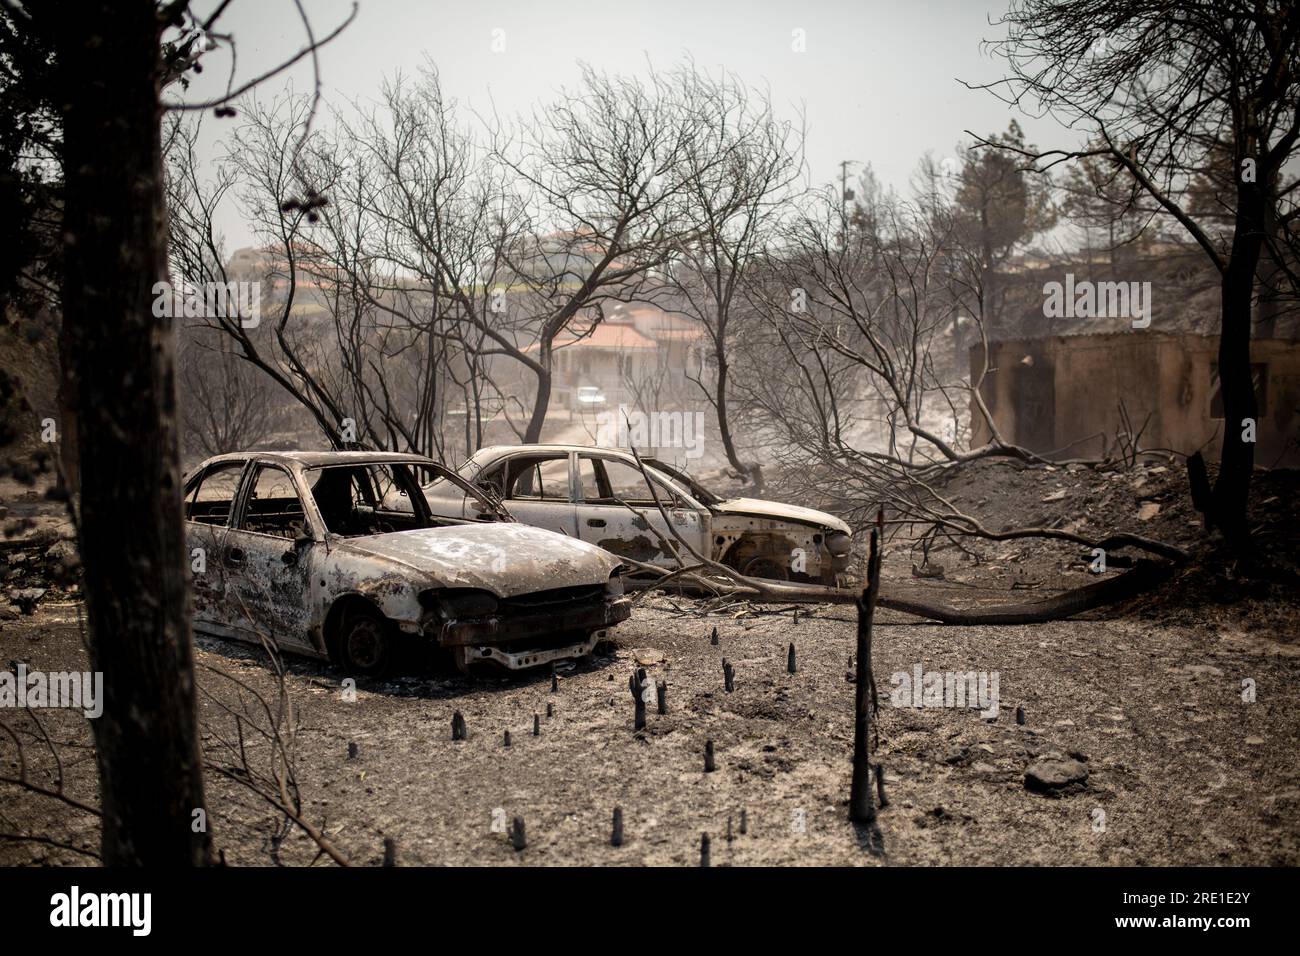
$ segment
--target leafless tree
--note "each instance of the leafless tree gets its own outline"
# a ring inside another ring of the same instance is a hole
[[[687,65],[669,73],[652,73],[646,81],[610,76],[584,66],[581,84],[515,127],[494,129],[493,154],[516,178],[522,209],[532,226],[530,235],[508,251],[511,282],[522,291],[517,301],[520,325],[531,333],[532,349],[504,348],[536,375],[537,391],[524,441],[538,441],[549,404],[554,346],[563,331],[588,332],[603,320],[603,305],[611,301],[646,301],[662,288],[666,271],[677,252],[697,239],[700,218],[695,209],[701,182],[718,183],[739,157],[727,137],[716,135],[718,90]]]
[[[735,412],[729,402],[733,341],[745,332],[745,289],[775,235],[783,207],[801,192],[803,129],[776,117],[768,96],[749,90],[734,76],[701,74],[691,66],[676,74],[716,120],[707,131],[708,144],[687,156],[692,238],[682,243],[668,283],[675,310],[696,320],[704,328],[707,344],[706,361],[697,372],[686,372],[713,407],[726,460],[743,479],[762,490],[762,470],[758,461],[742,461],[733,432]]]
[[[356,183],[345,203],[327,213],[326,222],[334,240],[318,242],[327,261],[343,276],[353,300],[369,308],[371,325],[403,327],[414,380],[407,393],[424,396],[425,405],[418,416],[428,435],[427,445],[445,453],[453,440],[451,423],[460,416],[464,454],[472,454],[482,442],[485,417],[510,406],[506,390],[496,384],[500,370],[494,356],[524,354],[516,329],[512,328],[506,298],[507,248],[519,244],[525,220],[499,166],[460,124],[455,104],[444,98],[436,71],[428,67],[416,83],[399,78],[386,85],[380,109],[344,123],[343,135],[352,145],[350,182]],[[340,242],[336,230],[346,221],[353,235],[352,243]],[[387,394],[377,404],[381,409],[392,404]],[[337,252],[352,249],[350,262]]]
[[[1001,457],[1036,466],[1049,464],[1046,458],[1004,439],[981,394],[988,353],[985,320],[987,259],[978,237],[962,228],[961,211],[945,204],[874,193],[856,228],[837,196],[826,190],[805,206],[770,255],[766,280],[756,286],[755,305],[765,317],[764,328],[747,342],[744,399],[762,410],[772,426],[766,440],[786,469],[864,527],[883,503],[895,524],[920,525],[923,548],[936,536],[971,535],[984,538],[1049,537],[1100,547],[1087,536],[1031,526],[993,531],[959,509],[937,488],[939,477],[980,460]],[[981,342],[971,371],[942,367],[935,358],[956,311],[968,316]],[[1181,550],[1137,536],[1105,536],[1111,547],[1126,544],[1170,557],[1182,557]],[[975,415],[988,439],[972,448],[963,422]]]
[[[1159,213],[1159,209],[1143,208],[1144,194],[1122,167],[1098,157],[1088,157],[1070,167],[1061,183],[1063,215],[1082,230],[1087,254],[1090,262],[1094,250],[1105,252],[1112,268],[1127,251],[1130,255]],[[1099,234],[1101,238],[1099,243],[1093,240]]]
[[[1221,330],[1218,363],[1227,427],[1216,484],[1206,505],[1208,519],[1240,547],[1248,536],[1246,513],[1255,449],[1243,426],[1259,414],[1250,365],[1253,301],[1260,258],[1267,255],[1295,283],[1293,240],[1300,211],[1291,164],[1300,138],[1300,13],[1292,0],[1240,0],[1172,6],[1158,0],[1016,0],[999,24],[1007,31],[991,48],[1007,64],[1008,76],[985,87],[1009,103],[1051,114],[1088,134],[1092,144],[1076,149],[1037,150],[984,140],[986,146],[1011,151],[1039,170],[1095,156],[1122,167],[1144,193],[1191,236],[1221,275]],[[1213,153],[1230,155],[1233,174],[1231,243],[1223,249],[1204,220],[1193,215],[1192,188],[1197,173]]]
[[[306,189],[301,166],[291,161],[312,116],[309,100],[289,100],[279,103],[289,118],[281,124],[274,109],[249,102],[242,125],[236,130],[230,156],[216,167],[211,180],[202,180],[195,149],[197,126],[177,121],[168,138],[166,183],[170,216],[170,270],[178,282],[227,284],[233,281],[259,282],[262,295],[257,323],[246,322],[234,309],[220,310],[191,319],[193,325],[228,340],[229,351],[262,372],[309,415],[332,444],[341,446],[344,412],[336,397],[325,388],[316,371],[323,363],[325,339],[317,325],[300,320],[299,283],[303,275],[299,260],[305,250],[301,235],[310,218],[319,218],[318,211],[283,207]],[[268,251],[253,273],[230,273],[216,222],[218,206],[237,191]],[[328,188],[331,184],[319,183],[312,190]]]
[[[226,337],[213,335],[208,329],[182,330],[177,360],[184,451],[200,458],[257,447],[273,436],[285,420],[283,401],[269,378],[231,351]]]

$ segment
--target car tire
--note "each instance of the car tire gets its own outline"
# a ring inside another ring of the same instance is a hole
[[[755,555],[748,557],[741,562],[741,573],[747,576],[779,581],[787,581],[791,578],[787,568],[773,557],[765,555]]]
[[[348,673],[371,677],[383,674],[389,665],[393,651],[392,626],[377,612],[365,607],[351,607],[346,610],[339,625],[335,640],[339,665]]]

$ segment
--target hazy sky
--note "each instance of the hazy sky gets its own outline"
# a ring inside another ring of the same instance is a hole
[[[826,0],[723,2],[716,0],[497,1],[361,0],[355,23],[319,53],[325,101],[374,100],[384,78],[398,71],[415,74],[427,55],[439,68],[445,94],[484,112],[492,102],[504,117],[527,111],[561,85],[575,85],[580,60],[611,72],[643,73],[648,61],[666,69],[689,53],[701,68],[723,67],[750,84],[768,88],[777,110],[791,116],[800,104],[806,109],[808,165],[814,184],[839,179],[839,160],[869,161],[883,183],[904,191],[920,157],[929,150],[939,159],[954,155],[965,128],[986,134],[1004,130],[1012,114],[988,92],[967,90],[957,81],[984,82],[1000,77],[1002,64],[981,48],[981,40],[996,38],[999,28],[988,23],[1002,13],[1005,3],[976,0]],[[304,45],[304,31],[292,0],[234,0],[217,27],[235,36],[240,80],[250,79],[289,57]],[[222,91],[229,61],[219,52],[211,54],[185,99],[207,98]],[[318,37],[347,17],[351,0],[303,0]],[[311,67],[306,60],[260,87],[259,95],[275,95],[291,81],[297,91],[311,89]],[[252,236],[233,203],[220,220],[229,251],[252,242]],[[1031,140],[1043,145],[1075,140],[1053,122],[1019,118]],[[204,152],[210,159],[220,155],[219,137],[230,122],[205,119]],[[804,30],[806,51],[792,50],[793,30]],[[505,51],[491,50],[496,30],[504,31]],[[216,4],[209,0],[193,5],[201,15]]]

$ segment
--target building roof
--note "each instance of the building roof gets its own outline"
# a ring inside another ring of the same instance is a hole
[[[704,337],[704,329],[698,328],[665,328],[656,330],[652,333],[655,339],[665,339],[690,341]]]
[[[1043,267],[1001,276],[1004,302],[986,329],[990,341],[1017,341],[1037,338],[1084,337],[1134,332],[1204,335],[1218,335],[1221,322],[1220,277],[1199,249],[1186,249],[1177,254],[1168,250],[1123,261],[1115,265],[1062,260]],[[1135,283],[1139,284],[1149,312],[1149,327],[1134,329],[1130,316],[1078,316],[1072,308],[1050,318],[1045,308],[1051,283],[1062,306],[1091,283],[1094,295],[1094,313],[1100,312],[1101,284],[1126,284],[1131,294]],[[1258,303],[1254,308],[1252,338],[1300,340],[1300,311],[1294,298],[1280,298],[1270,318]]]
[[[577,349],[586,348],[622,350],[637,349],[657,349],[657,343],[639,332],[633,326],[606,322],[599,325],[587,335],[577,337],[570,334],[567,338],[555,341],[555,348]],[[531,351],[538,347],[534,344],[525,351]]]

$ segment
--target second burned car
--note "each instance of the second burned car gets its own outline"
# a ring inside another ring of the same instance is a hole
[[[463,671],[482,664],[517,670],[590,653],[606,628],[630,617],[617,558],[591,544],[516,522],[500,504],[433,460],[413,455],[366,452],[251,452],[218,456],[202,463],[185,481],[186,534],[194,571],[194,630],[245,640],[271,639],[282,650],[331,660],[353,673],[373,674],[384,670],[403,640],[445,648]],[[444,517],[430,511],[420,485],[443,481],[465,494],[467,517]]]
[[[678,535],[701,554],[750,576],[837,586],[846,580],[851,554],[851,530],[845,522],[825,512],[799,506],[749,498],[720,499],[689,476],[658,460],[644,459],[645,475],[633,455],[617,449],[572,445],[514,445],[483,448],[457,470],[460,477],[499,497],[518,520],[597,545],[616,555],[666,568],[677,568]],[[437,481],[424,489],[433,511],[449,517],[464,517],[470,508],[462,489],[450,481]]]

